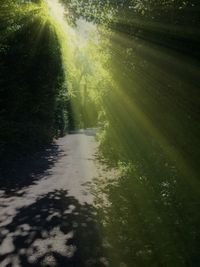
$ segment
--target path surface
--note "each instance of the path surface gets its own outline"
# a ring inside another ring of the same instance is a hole
[[[97,177],[101,171],[101,166],[97,166],[95,162],[95,155],[97,147],[93,132],[88,130],[88,131],[71,134],[63,138],[59,139],[55,145],[47,149],[44,154],[39,154],[36,158],[22,162],[20,167],[16,165],[15,170],[5,175],[1,188],[0,197],[0,267],[23,266],[82,266],[108,266],[107,260],[103,254],[101,235],[98,225],[98,219],[93,205],[93,199],[91,193],[86,190],[85,184],[92,182],[92,178]]]

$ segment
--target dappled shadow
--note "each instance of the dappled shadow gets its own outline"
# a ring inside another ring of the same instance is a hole
[[[20,158],[16,158],[15,160],[6,160],[0,164],[0,190],[3,190],[5,196],[12,195],[22,196],[19,190],[24,188],[32,184],[43,177],[49,174],[49,171],[58,159],[63,155],[63,151],[56,144],[52,144],[47,147],[33,155],[30,155],[26,157],[24,156]]]
[[[98,267],[99,266],[109,266],[105,257],[103,257],[103,250],[99,236],[98,229],[98,222],[95,210],[91,205],[85,203],[81,205],[78,200],[73,197],[68,195],[67,191],[63,190],[57,190],[47,194],[31,205],[21,208],[13,219],[11,223],[1,228],[0,233],[0,266],[5,266],[10,267],[19,266],[23,267],[28,266],[75,266],[79,267],[90,266]]]

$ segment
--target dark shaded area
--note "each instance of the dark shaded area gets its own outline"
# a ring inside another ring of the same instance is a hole
[[[57,99],[56,103],[55,114],[54,122],[55,130],[55,136],[58,137],[62,137],[68,132],[75,129],[75,124],[73,111],[72,106],[70,99],[66,98],[66,96],[62,96],[62,93]],[[63,94],[65,94],[65,90],[63,90]]]
[[[1,245],[8,236],[12,236],[14,248],[11,253],[0,253],[0,264],[8,258],[8,267],[16,266],[12,262],[12,255],[18,258],[20,266],[24,267],[29,266],[57,266],[62,267],[73,266],[82,267],[91,266],[96,267],[105,266],[105,258],[103,258],[103,251],[98,229],[98,222],[95,209],[91,205],[78,203],[80,202],[73,197],[68,195],[67,191],[63,190],[57,190],[42,197],[32,204],[19,210],[11,223],[1,230]]]
[[[171,266],[176,267],[181,266],[200,267],[199,244],[200,246],[199,214],[200,204],[198,195],[188,190],[188,186],[186,182],[177,181],[173,178],[166,177],[161,181],[160,177],[154,173],[151,179],[146,176],[139,176],[136,170],[130,165],[123,173],[117,182],[109,181],[102,186],[102,179],[97,180],[96,202],[103,219],[102,230],[108,243],[112,245],[108,249],[108,253],[112,259],[112,266],[119,267],[122,261],[128,267],[136,266],[141,267],[153,266],[157,267],[164,266]],[[104,205],[105,194],[110,205]]]
[[[25,157],[25,156],[15,158],[11,160],[5,159],[1,161],[0,168],[0,189],[5,191],[5,195],[20,195],[21,193],[18,194],[18,191],[33,184],[37,181],[42,178],[46,175],[48,175],[49,171],[52,167],[59,159],[63,154],[56,143],[51,145],[47,146],[42,149],[36,153],[30,155]]]
[[[0,104],[0,123],[1,127],[0,136],[0,158],[7,157],[16,157],[22,153],[29,154],[36,151],[45,145],[50,144],[54,136],[62,136],[68,131],[68,106],[66,94],[67,88],[63,88],[63,84],[64,76],[63,72],[59,38],[48,14],[41,1],[37,1],[34,5],[30,2],[22,1],[1,1],[0,22]]]

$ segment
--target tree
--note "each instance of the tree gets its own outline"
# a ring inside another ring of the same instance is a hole
[[[31,151],[51,141],[55,134],[55,116],[56,100],[62,87],[63,75],[62,64],[59,40],[53,25],[48,17],[41,1],[33,3],[21,1],[10,1],[1,2],[1,8],[0,23],[1,27],[0,32],[0,84],[1,92],[0,103],[1,107],[0,120],[1,127],[0,138],[1,142],[0,149],[0,154],[5,156],[5,153],[9,155],[15,152]]]

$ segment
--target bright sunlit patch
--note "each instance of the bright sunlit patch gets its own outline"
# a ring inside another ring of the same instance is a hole
[[[103,66],[108,56],[102,51],[105,51],[104,47],[106,42],[104,36],[101,32],[105,33],[103,28],[90,21],[88,21],[82,18],[76,18],[74,22],[74,26],[70,26],[68,22],[68,12],[64,6],[57,0],[46,0],[47,12],[56,29],[60,44],[64,74],[64,88],[66,88],[66,95],[70,97],[74,118],[79,128],[83,127],[82,121],[94,121],[94,105],[100,105],[100,96],[108,86],[105,85],[110,83],[110,76],[107,70],[105,70]],[[95,101],[95,104],[91,103]]]
[[[65,83],[67,84],[68,91],[67,89],[69,95],[70,93],[70,86],[68,86],[68,81],[70,76],[69,73],[73,60],[73,53],[77,37],[73,28],[68,24],[67,17],[67,11],[63,5],[58,1],[60,0],[46,0],[47,10],[48,10],[48,14],[56,29],[56,33],[57,33],[60,44],[61,51],[62,55],[62,61],[65,79]]]
[[[92,34],[93,41],[97,40],[97,26],[91,22],[89,22],[83,19],[78,19],[76,22],[76,33],[78,37],[77,40],[77,44],[80,48],[86,46],[88,44],[88,40],[89,40]]]
[[[51,16],[55,21],[56,23],[60,23],[58,24],[63,27],[64,25],[65,27],[66,23],[65,16],[67,12],[66,11],[63,5],[57,0],[46,0],[47,6],[48,4],[49,12]]]

